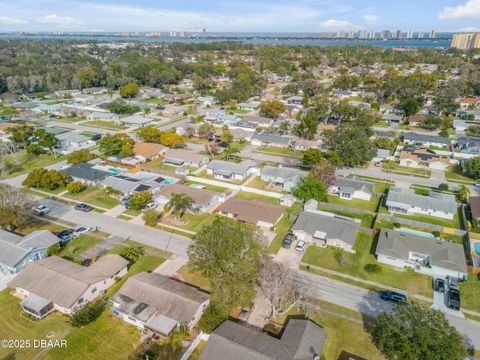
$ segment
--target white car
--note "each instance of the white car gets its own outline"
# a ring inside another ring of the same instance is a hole
[[[39,206],[34,207],[34,211],[40,215],[45,215],[51,212],[51,208],[48,207],[43,205],[39,205]]]
[[[93,228],[91,227],[79,227],[75,229],[73,235],[76,237],[83,235],[93,230]]]
[[[146,204],[144,208],[144,210],[149,210],[154,209],[159,205],[155,202],[151,202],[147,204]]]
[[[307,242],[303,240],[299,240],[295,248],[296,251],[300,252],[304,252],[305,249],[307,245]]]

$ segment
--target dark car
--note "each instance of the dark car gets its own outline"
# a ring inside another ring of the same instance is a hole
[[[120,201],[121,204],[125,206],[127,205],[131,197],[131,195],[126,195],[128,196],[123,197]]]
[[[75,205],[75,210],[77,210],[85,212],[89,212],[93,210],[93,207],[87,204],[82,203],[80,204]]]
[[[67,242],[73,239],[74,229],[67,229],[58,233],[57,236],[58,237],[63,241],[61,242]]]
[[[459,290],[454,288],[450,288],[448,294],[448,307],[455,310],[460,310],[460,294]]]
[[[434,290],[438,292],[442,292],[442,294],[445,290],[445,281],[442,279],[437,278],[437,279],[434,280]]]
[[[380,294],[380,298],[383,300],[397,302],[397,303],[402,302],[406,302],[407,299],[406,296],[400,293],[392,291],[381,291]]]
[[[291,245],[295,238],[293,234],[287,234],[285,238],[283,239],[282,243],[282,247],[288,249],[292,246]]]
[[[92,136],[91,139],[91,140],[96,141],[101,139],[102,137],[102,135],[100,134],[96,134]]]

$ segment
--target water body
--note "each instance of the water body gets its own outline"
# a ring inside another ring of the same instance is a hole
[[[28,34],[4,33],[0,35],[0,39],[59,39],[83,41],[118,42],[174,43],[208,43],[226,41],[232,41],[255,45],[298,45],[321,46],[371,46],[389,48],[449,48],[451,43],[452,33],[438,33],[436,39],[403,39],[399,40],[393,39],[384,40],[378,39],[365,40],[355,39],[343,39],[327,38],[322,37],[317,34],[309,33],[229,33],[201,34],[197,36],[190,34],[185,37],[169,37],[163,33],[161,37],[150,37],[143,33],[133,36],[123,36],[111,33],[57,34],[41,33],[32,35]]]

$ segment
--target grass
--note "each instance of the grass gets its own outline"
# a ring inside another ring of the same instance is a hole
[[[216,215],[205,213],[192,214],[187,212],[184,215],[181,220],[185,225],[177,224],[172,218],[173,215],[161,219],[159,225],[163,224],[176,227],[187,230],[197,232],[201,230],[204,226],[208,226],[213,222],[216,217]]]
[[[270,154],[274,155],[291,156],[298,157],[302,157],[304,152],[302,151],[295,150],[288,148],[282,148],[263,146],[258,146],[254,151],[256,152]]]
[[[341,199],[335,195],[327,194],[327,202],[333,204],[341,205],[347,207],[376,212],[380,201],[380,199],[376,197],[372,196],[370,201],[363,200],[357,199],[347,200]]]
[[[275,188],[269,187],[270,183],[261,179],[260,177],[257,177],[248,183],[248,187],[254,188],[267,191],[280,192],[287,193],[289,192],[283,191],[279,188]]]
[[[203,350],[206,345],[206,342],[203,340],[201,340],[189,358],[189,360],[198,360]]]
[[[382,170],[386,170],[390,171],[394,173],[402,174],[406,174],[414,176],[425,177],[430,177],[431,175],[431,170],[409,167],[401,166],[396,163],[395,161],[390,160],[385,162],[382,165]]]
[[[9,289],[0,292],[0,308],[2,315],[0,318],[0,337],[3,339],[23,339],[32,341],[38,339],[48,339],[48,335],[54,335],[51,340],[62,339],[66,333],[70,328],[67,317],[56,312],[50,315],[41,321],[33,320],[22,310],[19,299],[10,294]],[[42,349],[31,347],[22,349],[8,349],[0,348],[0,359],[32,359],[42,351]]]
[[[273,240],[270,244],[268,248],[269,251],[274,254],[277,254],[281,247],[282,242],[285,237],[289,232],[291,228],[295,221],[295,220],[302,210],[302,205],[299,203],[295,203],[293,206],[286,209],[284,215],[276,226],[276,232],[277,234]]]
[[[111,209],[119,204],[118,200],[108,195],[101,189],[94,187],[90,187],[85,190],[79,193],[75,194],[69,193],[65,194],[65,197],[90,204],[96,206],[108,209]]]
[[[16,229],[16,233],[17,233],[24,236],[29,234],[33,232],[34,231],[43,230],[47,230],[53,233],[57,233],[66,229],[68,227],[64,227],[56,224],[41,220],[36,220],[24,226]]]
[[[460,217],[459,212],[461,211],[459,207],[459,209],[452,220],[444,219],[437,217],[426,215],[418,214],[410,215],[406,215],[397,213],[393,213],[394,216],[397,217],[409,219],[422,222],[433,224],[445,227],[456,228],[460,229]]]
[[[469,273],[468,280],[464,282],[460,283],[460,289],[461,295],[462,307],[468,309],[475,311],[480,312],[480,274]]]
[[[190,185],[194,184],[203,186],[205,190],[209,190],[221,193],[222,193],[229,189],[228,188],[219,186],[206,184],[198,182],[192,181],[188,181],[187,180],[186,185]]]
[[[463,175],[461,167],[457,165],[455,165],[450,167],[446,172],[445,170],[445,176],[446,180],[459,183],[471,184],[475,184],[475,181],[470,178]]]
[[[140,210],[128,209],[122,213],[124,214],[133,216],[137,216],[141,214],[142,212]]]
[[[377,263],[373,254],[374,242],[372,236],[363,233],[359,233],[356,242],[354,246],[355,254],[343,252],[344,264],[340,265],[335,258],[335,248],[332,247],[322,248],[315,246],[308,247],[303,258],[303,262],[343,273],[363,279],[373,281],[415,293],[430,297],[432,296],[431,281],[431,277],[407,270],[403,271],[384,264],[378,263],[382,269],[378,274],[369,274],[364,271],[364,266],[368,263]]]
[[[211,290],[211,285],[209,280],[197,272],[193,271],[188,265],[185,265],[178,269],[177,273],[181,276],[186,283],[193,285],[205,291],[210,292]]]
[[[23,174],[31,171],[37,168],[43,168],[52,165],[61,161],[65,159],[65,155],[59,155],[56,157],[52,155],[48,154],[41,155],[37,156],[29,154],[24,150],[20,150],[16,155],[20,162],[22,164],[18,170],[6,176],[0,178],[11,178],[16,177]]]
[[[63,122],[68,123],[76,123],[78,122],[87,119],[84,117],[58,117],[60,118],[56,118],[55,121]]]
[[[362,215],[351,212],[333,209],[326,207],[319,206],[318,210],[334,213],[339,215],[353,218],[361,220],[361,226],[368,228],[372,228],[373,226],[374,216],[370,214],[366,214]]]
[[[279,205],[279,199],[267,196],[243,191],[239,191],[235,197],[236,198],[244,200],[250,200],[248,201],[255,200],[259,200],[274,204]]]
[[[385,193],[389,188],[393,186],[392,184],[381,182],[377,182],[374,187],[374,191],[377,193]]]
[[[126,126],[119,124],[116,123],[112,121],[94,120],[90,121],[89,121],[82,123],[82,125],[87,126],[103,128],[113,130],[123,130],[127,128]]]
[[[73,259],[77,256],[95,245],[101,241],[94,237],[87,235],[82,235],[67,243],[67,244],[61,251],[57,256]]]

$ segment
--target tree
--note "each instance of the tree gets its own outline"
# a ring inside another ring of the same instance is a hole
[[[229,310],[234,307],[248,305],[254,299],[257,279],[257,273],[265,247],[265,238],[255,227],[238,222],[233,219],[225,217],[218,217],[211,225],[203,227],[194,237],[192,245],[188,248],[189,263],[193,270],[198,272],[210,280],[212,288],[212,300],[224,309]]]
[[[122,249],[121,254],[121,256],[130,261],[131,262],[136,262],[144,253],[144,249],[141,247],[134,246],[130,246]]]
[[[304,116],[300,116],[298,124],[294,126],[293,131],[296,135],[306,139],[312,139],[315,135],[317,131],[318,126],[317,115],[315,112],[310,112]]]
[[[473,137],[480,137],[480,125],[473,125],[475,126],[471,126],[467,129],[465,131],[466,134]]]
[[[171,198],[164,208],[166,212],[171,212],[179,221],[187,211],[194,212],[195,210],[194,203],[192,198],[185,194],[172,194]]]
[[[9,140],[13,142],[21,148],[25,148],[29,143],[29,139],[33,136],[34,129],[32,126],[24,125],[20,125],[22,126],[18,126],[7,128],[6,132],[10,134]]]
[[[469,188],[464,185],[460,185],[459,190],[459,200],[464,203],[467,203],[470,192]]]
[[[408,117],[408,116],[415,115],[420,109],[422,104],[416,99],[409,98],[411,99],[405,99],[400,102],[399,107],[403,111],[404,115]]]
[[[287,109],[286,105],[282,102],[278,100],[272,99],[273,100],[269,100],[261,102],[259,109],[259,114],[266,117],[274,119],[276,119],[283,113],[287,110]]]
[[[121,97],[126,98],[131,98],[135,97],[138,93],[140,89],[138,85],[134,83],[130,82],[120,88],[119,93]]]
[[[88,149],[82,149],[73,152],[67,155],[67,162],[70,164],[77,164],[87,162],[95,158],[95,155],[91,153]]]
[[[215,133],[215,127],[211,124],[207,122],[204,122],[198,129],[198,134],[200,137],[207,138],[207,139],[214,135]]]
[[[456,360],[465,359],[466,351],[463,339],[456,329],[450,325],[444,314],[440,310],[428,309],[417,303],[408,303],[399,306],[393,314],[385,312],[371,322],[368,330],[371,334],[374,344],[383,352],[387,359],[421,360]]]
[[[185,143],[185,139],[180,135],[175,133],[176,132],[170,132],[166,133],[163,133],[160,137],[160,143],[165,146],[172,148],[175,148]]]
[[[463,163],[463,167],[465,175],[473,179],[477,179],[480,178],[480,156],[476,156],[467,160]]]
[[[228,144],[230,143],[234,140],[234,136],[233,135],[230,131],[228,127],[228,126],[225,125],[222,130],[221,139],[222,143]]]
[[[331,186],[335,183],[335,171],[332,165],[325,159],[323,159],[310,171],[310,175],[319,180],[324,184],[327,188]]]
[[[313,148],[311,148],[306,150],[303,154],[302,161],[303,165],[310,166],[312,166],[320,163],[324,158],[323,159],[323,154],[321,150]]]
[[[258,279],[261,291],[269,303],[271,308],[271,316],[275,317],[280,314],[288,312],[302,298],[302,294],[298,286],[298,282],[294,278],[291,269],[282,263],[265,259],[260,266],[258,274]]]
[[[145,223],[147,226],[151,226],[153,227],[157,225],[159,216],[158,212],[154,209],[153,209],[146,211],[143,215],[143,219]]]
[[[130,115],[139,112],[141,109],[137,106],[129,105],[122,99],[117,99],[105,105],[107,106],[105,107],[112,112],[116,114],[128,114]]]
[[[421,122],[420,126],[425,129],[430,130],[435,130],[443,127],[448,124],[448,119],[445,118],[440,116],[437,116],[430,114],[425,117],[425,119]]]
[[[299,199],[305,202],[311,199],[314,199],[318,201],[323,202],[327,200],[327,190],[325,185],[322,181],[317,179],[310,175],[301,179],[299,185],[292,190],[292,194]]]
[[[137,135],[142,139],[147,142],[154,143],[161,143],[160,138],[162,134],[162,132],[156,128],[154,127],[145,127],[138,130]]]
[[[32,220],[34,215],[32,208],[33,204],[27,193],[22,189],[16,188],[6,184],[0,183],[0,228],[12,231],[27,224]]]
[[[211,301],[210,303],[203,313],[198,323],[198,327],[200,331],[207,333],[211,333],[211,332],[228,318],[228,312],[221,306]]]
[[[66,187],[69,192],[73,194],[79,193],[83,191],[85,189],[85,185],[81,182],[79,181],[76,181],[68,183]]]
[[[31,171],[23,182],[22,185],[27,187],[40,188],[51,190],[54,190],[60,187],[66,186],[68,181],[68,177],[66,174],[53,169],[49,170],[42,168],[38,168]]]
[[[75,327],[81,327],[87,325],[92,322],[96,320],[102,313],[104,309],[104,302],[89,303],[75,313],[70,319],[70,323]]]
[[[204,144],[204,146],[205,150],[211,155],[209,156],[213,156],[219,153],[219,144],[214,141],[209,141]]]
[[[457,99],[460,95],[459,91],[458,84],[452,82],[448,82],[438,86],[435,92],[433,104],[438,110],[447,115],[455,113],[459,106]]]
[[[131,209],[136,210],[140,210],[144,208],[148,203],[152,202],[152,194],[148,191],[140,191],[142,192],[137,192],[133,194],[131,198],[129,199],[128,203]]]
[[[97,143],[101,152],[108,156],[119,156],[122,152],[122,155],[127,156],[131,156],[127,154],[133,153],[132,151],[134,143],[134,140],[130,138],[127,134],[122,133],[118,133],[113,135],[109,134],[104,135]]]

